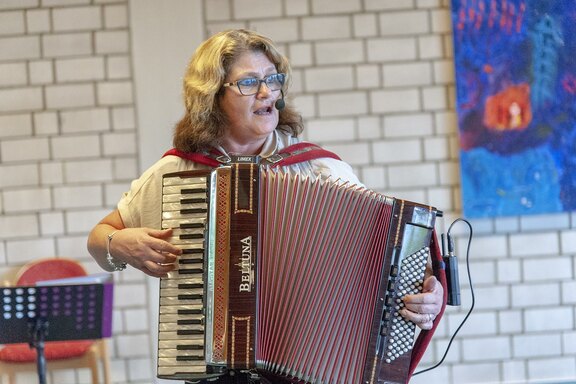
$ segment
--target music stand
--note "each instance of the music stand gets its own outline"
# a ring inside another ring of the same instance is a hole
[[[91,275],[54,280],[40,281],[34,286],[27,286],[5,287],[0,288],[0,344],[27,343],[37,351],[37,361],[39,384],[46,384],[46,360],[44,354],[44,347],[45,341],[59,341],[99,339],[112,336],[113,281],[111,273]]]

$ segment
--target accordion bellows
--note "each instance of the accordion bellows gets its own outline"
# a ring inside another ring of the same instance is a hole
[[[175,228],[171,242],[184,249],[177,269],[161,280],[158,374],[161,378],[195,380],[221,376],[232,370],[244,370],[271,378],[275,382],[342,383],[405,383],[407,378],[416,325],[400,317],[403,295],[421,292],[436,212],[433,207],[397,199],[357,186],[319,177],[306,177],[265,168],[253,163],[239,163],[209,171],[191,171],[164,175],[162,228]]]

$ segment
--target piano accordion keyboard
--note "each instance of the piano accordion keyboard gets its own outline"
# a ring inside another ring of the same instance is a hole
[[[158,377],[174,377],[206,373],[206,364],[204,356],[205,330],[205,309],[203,300],[204,286],[204,235],[208,212],[207,193],[207,176],[168,176],[163,179],[162,229],[173,228],[173,235],[168,241],[183,250],[175,270],[171,271],[166,278],[161,278],[160,287],[158,370]]]

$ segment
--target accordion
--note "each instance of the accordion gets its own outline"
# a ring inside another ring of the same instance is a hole
[[[393,198],[358,186],[319,177],[306,177],[261,166],[251,157],[241,157],[239,162],[205,171],[189,171],[167,174],[163,177],[162,228],[173,228],[171,242],[183,250],[176,269],[161,279],[157,377],[166,379],[189,380],[215,379],[232,371],[242,371],[269,378],[275,383],[404,383],[408,381],[416,326],[399,315],[403,296],[421,292],[436,217],[442,214],[433,207]]]

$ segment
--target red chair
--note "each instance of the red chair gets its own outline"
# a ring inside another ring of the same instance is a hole
[[[110,384],[110,369],[108,352],[105,339],[98,340],[56,341],[45,342],[46,371],[63,369],[90,368],[93,384],[99,384],[99,360],[103,364],[104,384]],[[40,281],[88,275],[86,271],[80,263],[72,259],[60,258],[51,258],[34,261],[26,264],[17,272],[14,285],[19,286],[33,285]],[[0,348],[0,376],[8,375],[8,384],[16,384],[16,373],[21,372],[37,372],[36,357],[36,350],[30,348],[27,343],[21,344],[10,344]]]

